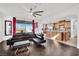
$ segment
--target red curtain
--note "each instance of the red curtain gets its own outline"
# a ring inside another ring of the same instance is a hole
[[[32,20],[32,31],[34,35],[35,33],[35,22],[36,21]]]
[[[16,17],[13,17],[13,36],[16,32]]]

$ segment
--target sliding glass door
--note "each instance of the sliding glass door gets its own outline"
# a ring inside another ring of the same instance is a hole
[[[25,32],[23,33],[32,32],[32,24],[26,24],[28,23],[25,24],[21,23],[17,23],[16,26],[16,33],[20,33]]]

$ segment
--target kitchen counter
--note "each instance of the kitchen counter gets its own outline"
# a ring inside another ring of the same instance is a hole
[[[70,30],[63,31],[55,30],[53,31],[48,31],[46,32],[46,36],[50,38],[56,36],[58,34],[59,34],[56,38],[57,40],[66,41],[70,39]]]
[[[70,30],[46,30],[49,32],[70,32],[72,30],[68,29]]]

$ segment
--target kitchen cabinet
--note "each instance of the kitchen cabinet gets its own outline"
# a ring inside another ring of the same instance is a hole
[[[45,30],[46,32],[46,37],[50,38],[56,36],[57,34],[58,36],[57,35],[56,40],[64,41],[68,41],[70,39],[71,33],[70,35],[71,31],[70,32],[71,28],[71,24],[70,26],[71,22],[70,21],[62,20],[60,21],[59,21],[55,23],[51,23],[51,25],[52,29],[50,30],[49,31],[49,26],[48,25],[50,24],[47,24],[48,28],[47,26],[47,30]],[[52,25],[53,25],[53,26],[52,27]],[[58,34],[59,34],[60,35],[58,35]]]

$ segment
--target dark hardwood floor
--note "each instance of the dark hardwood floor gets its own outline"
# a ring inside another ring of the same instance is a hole
[[[27,48],[29,49],[30,52],[30,56],[79,56],[79,49],[76,48],[71,46],[68,46],[68,45],[62,44],[55,41],[53,41],[49,39],[46,39],[46,43],[44,44],[44,47],[36,47],[35,45],[32,45]],[[10,50],[6,49],[6,46],[5,49],[2,46],[3,45],[3,42],[2,43],[0,43],[0,54],[1,56],[11,56],[11,54],[10,53],[13,51],[10,51]],[[4,44],[5,44],[5,43]],[[4,45],[5,46],[5,45]]]

